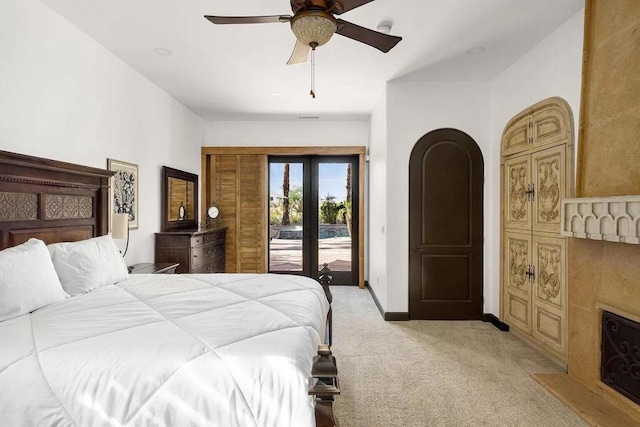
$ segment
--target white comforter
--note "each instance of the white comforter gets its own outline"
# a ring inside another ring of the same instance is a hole
[[[126,281],[51,305],[24,316],[0,322],[0,424],[4,426],[180,426],[199,425],[222,426],[314,426],[313,406],[307,390],[312,358],[322,340],[328,304],[321,286],[313,280],[299,276],[215,274],[211,275],[133,275]]]

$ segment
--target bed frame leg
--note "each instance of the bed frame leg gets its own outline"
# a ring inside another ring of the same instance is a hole
[[[333,411],[333,405],[335,396],[340,394],[339,382],[338,378],[336,361],[328,345],[322,344],[318,346],[318,355],[314,357],[311,375],[309,382],[309,394],[314,396],[315,407],[316,427],[338,427],[339,425]]]
[[[322,286],[328,301],[330,305],[329,311],[327,317],[327,334],[329,334],[325,338],[326,343],[330,346],[332,345],[332,310],[331,306],[332,300],[332,295],[330,289],[332,278],[331,271],[329,268],[327,263],[324,263],[318,280]]]
[[[315,402],[315,411],[316,427],[334,427],[338,426],[337,421],[335,418],[333,411],[333,402],[334,400],[331,396],[330,400],[317,398]]]

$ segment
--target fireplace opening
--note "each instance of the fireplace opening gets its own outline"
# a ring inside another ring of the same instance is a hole
[[[640,406],[640,323],[628,319],[607,311],[603,311],[602,318],[602,336],[601,381]]]

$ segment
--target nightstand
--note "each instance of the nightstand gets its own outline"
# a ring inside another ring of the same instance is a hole
[[[129,274],[174,274],[177,268],[181,264],[177,263],[139,263],[129,267]]]

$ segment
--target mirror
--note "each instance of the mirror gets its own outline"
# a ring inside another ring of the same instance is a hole
[[[196,230],[198,227],[198,175],[164,166],[162,169],[163,180],[162,201],[162,231]]]

